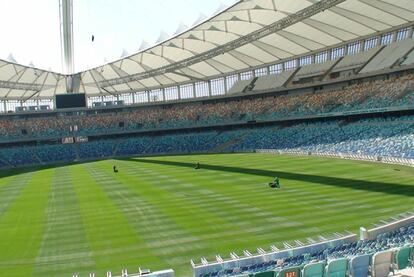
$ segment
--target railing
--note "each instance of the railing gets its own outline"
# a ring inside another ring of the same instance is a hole
[[[139,273],[136,273],[128,274],[128,272],[125,268],[121,271],[121,275],[112,275],[111,271],[106,273],[106,277],[139,277],[143,276],[148,277],[175,277],[175,275],[174,270],[171,269],[154,272],[151,273],[149,270],[139,268]],[[89,277],[96,277],[95,273],[91,273],[90,272]],[[76,273],[71,277],[79,277]]]
[[[409,215],[403,215],[400,219],[394,218],[393,217],[391,222],[385,224],[382,222],[380,222],[384,225],[380,225],[368,230],[365,228],[361,227],[360,230],[360,234],[361,240],[371,240],[376,239],[378,235],[390,232],[402,227],[408,226],[414,224],[414,213],[406,213]]]
[[[247,251],[243,252],[244,256],[240,257],[234,252],[230,252],[230,259],[223,259],[220,255],[216,255],[216,261],[210,262],[201,257],[201,263],[197,264],[191,259],[191,265],[193,268],[193,276],[196,277],[206,274],[228,269],[232,269],[249,266],[270,261],[299,255],[307,253],[313,253],[347,243],[357,242],[358,235],[348,232],[346,235],[336,234],[336,238],[329,239],[319,236],[319,242],[312,240],[308,240],[311,244],[305,245],[299,241],[295,241],[296,246],[292,246],[287,243],[283,243],[285,249],[280,250],[273,246],[271,247],[272,251],[268,253],[261,248],[257,249],[258,254],[252,254]],[[299,151],[286,151],[270,149],[259,149],[254,152],[260,153],[283,154],[306,156],[315,156],[356,160],[397,164],[414,166],[414,159],[399,158],[376,156],[352,154],[330,153],[323,153]],[[393,221],[388,223],[383,221],[383,225],[378,226],[368,230],[361,226],[360,240],[369,240],[376,239],[379,234],[387,233],[395,230],[401,227],[414,224],[414,213],[408,213],[402,215],[400,219],[393,218]]]
[[[263,149],[258,149],[254,152],[261,153],[282,154],[304,156],[313,156],[333,158],[338,158],[352,160],[359,160],[364,161],[377,162],[402,165],[414,167],[414,159],[410,159],[397,157],[375,156],[373,155],[351,154],[340,153],[318,152],[296,151],[285,150]]]
[[[338,233],[334,234],[334,238],[329,239],[322,236],[317,237],[319,241],[311,239],[308,240],[308,245],[297,240],[295,246],[293,246],[288,243],[284,243],[284,249],[280,250],[274,246],[271,246],[271,252],[267,252],[260,247],[257,254],[252,254],[246,250],[243,252],[244,256],[240,257],[235,253],[231,251],[229,259],[223,259],[220,255],[216,255],[216,261],[210,262],[203,258],[201,258],[200,264],[196,264],[192,259],[190,264],[193,268],[193,276],[197,277],[201,275],[216,272],[223,270],[245,267],[265,262],[301,255],[307,253],[313,253],[321,251],[325,249],[335,247],[347,243],[357,242],[358,238],[358,235],[348,232],[343,235]]]
[[[243,252],[244,256],[240,257],[234,252],[230,252],[230,259],[224,260],[220,255],[216,255],[216,261],[212,262],[207,261],[205,258],[201,258],[201,263],[196,265],[192,259],[191,264],[193,268],[193,276],[196,277],[206,274],[220,271],[228,269],[234,269],[258,264],[266,262],[300,255],[308,253],[310,254],[322,251],[328,248],[332,248],[343,244],[355,242],[359,240],[374,240],[381,234],[392,232],[402,227],[409,226],[414,224],[414,212],[408,212],[400,215],[399,218],[391,218],[391,222],[381,221],[382,224],[368,230],[362,226],[360,229],[360,237],[350,232],[344,235],[337,233],[335,233],[336,238],[328,239],[322,236],[318,236],[319,242],[308,238],[309,245],[305,245],[299,241],[295,241],[296,246],[292,246],[288,243],[283,243],[285,249],[281,250],[277,249],[275,246],[271,246],[272,252],[268,253],[261,248],[257,248],[258,254],[252,254],[247,251]]]

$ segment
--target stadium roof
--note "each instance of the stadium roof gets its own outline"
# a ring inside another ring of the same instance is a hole
[[[157,45],[144,49],[140,52],[102,66],[79,73],[75,78],[80,79],[79,91],[92,95],[104,95],[140,91],[162,87],[172,86],[180,83],[204,81],[217,77],[258,67],[265,64],[273,64],[309,53],[315,52],[406,25],[410,25],[414,20],[414,0],[243,0],[203,22],[169,39],[161,38]],[[13,99],[50,98],[56,93],[66,93],[66,76],[60,74],[18,65],[10,61],[0,61],[0,99]]]

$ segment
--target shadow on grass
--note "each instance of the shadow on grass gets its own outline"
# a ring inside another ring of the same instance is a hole
[[[332,186],[372,192],[377,192],[395,195],[402,195],[412,197],[414,197],[414,185],[406,185],[394,183],[389,183],[360,180],[356,180],[339,177],[324,176],[298,173],[278,171],[245,168],[206,164],[201,164],[201,169],[245,174],[263,176],[269,177],[269,183],[276,176],[282,179],[293,180],[315,183]],[[119,160],[134,162],[155,164],[172,166],[185,167],[190,169],[194,169],[195,165],[194,163],[189,163],[183,162],[148,159],[121,159]]]
[[[74,165],[78,165],[91,163],[96,162],[102,160],[90,160],[88,161],[81,161],[63,162],[59,162],[54,164],[38,165],[30,165],[26,166],[9,168],[0,170],[0,178],[9,177],[28,173],[35,172],[43,170],[59,168]]]

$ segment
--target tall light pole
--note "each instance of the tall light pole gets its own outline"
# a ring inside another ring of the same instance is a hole
[[[69,75],[74,73],[74,48],[73,25],[73,0],[59,0],[59,5],[60,13],[59,11],[60,23],[61,50],[62,60],[62,69],[64,73]]]

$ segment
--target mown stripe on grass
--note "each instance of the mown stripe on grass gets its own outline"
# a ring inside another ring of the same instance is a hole
[[[142,243],[131,226],[123,213],[107,195],[100,184],[90,174],[86,168],[88,164],[83,164],[71,167],[75,192],[79,203],[82,220],[92,252],[92,256],[95,263],[95,268],[90,270],[96,273],[102,275],[109,270],[115,273],[120,273],[122,268],[127,268],[131,271],[137,271],[137,257],[145,257],[146,252],[142,248]],[[136,253],[136,256],[130,253]]]
[[[187,228],[201,240],[210,246],[203,251],[193,254],[192,258],[198,258],[200,254],[212,257],[216,254],[225,251],[247,249],[243,247],[250,244],[255,237],[255,247],[259,246],[256,239],[259,235],[267,236],[267,243],[270,238],[275,236],[274,232],[278,227],[274,224],[269,224],[266,219],[272,215],[245,203],[240,203],[236,200],[222,195],[213,193],[206,188],[203,182],[197,183],[196,175],[189,178],[194,182],[180,181],[180,177],[173,176],[173,171],[165,166],[150,167],[145,164],[129,163],[120,163],[121,173],[116,175],[131,175],[127,178],[123,177],[126,184],[134,180],[137,184],[134,189],[147,192],[144,196],[148,198],[164,212],[176,220],[180,220],[187,224]],[[208,224],[211,214],[226,221],[225,225],[214,225]],[[287,222],[285,218],[281,218],[279,224],[283,223],[287,226],[301,226],[299,222]],[[195,206],[197,210],[202,210],[201,217],[191,215]],[[142,181],[142,175],[146,176],[147,181]],[[212,183],[217,179],[211,178]],[[195,174],[204,174],[200,171]]]
[[[117,174],[113,174],[109,162],[102,162],[98,164],[91,165],[89,169],[92,175],[102,186],[110,198],[117,204],[136,231],[148,249],[148,255],[152,254],[156,256],[159,260],[163,261],[164,268],[159,267],[160,263],[155,263],[145,264],[145,266],[154,267],[159,270],[181,263],[187,273],[189,268],[190,253],[195,253],[205,250],[208,246],[187,230],[194,230],[195,226],[188,227],[186,224],[181,224],[182,221],[176,221],[171,215],[172,209],[167,212],[159,208],[159,201],[163,201],[165,194],[161,191],[155,191],[145,185],[140,179],[130,175],[124,170]],[[185,205],[181,208],[194,215],[205,216],[208,222],[208,217],[214,217],[214,215],[209,215],[193,206]],[[156,199],[157,205],[152,204],[150,199]],[[136,184],[139,184],[139,192],[137,191]],[[221,223],[224,222],[220,219],[216,219]],[[153,183],[149,186],[154,188]]]
[[[325,185],[310,179],[296,180],[282,179],[282,190],[269,190],[266,184],[273,176],[263,176],[223,170],[197,170],[187,167],[142,163],[133,160],[100,162],[80,165],[57,171],[56,175],[65,175],[67,169],[72,176],[54,176],[63,182],[62,188],[56,187],[53,180],[51,189],[60,191],[63,198],[79,200],[78,194],[82,194],[77,212],[56,207],[59,211],[50,208],[60,204],[57,196],[49,197],[49,208],[45,214],[45,223],[42,247],[34,243],[37,253],[44,253],[36,261],[53,260],[53,246],[46,241],[51,232],[62,233],[61,245],[68,255],[80,245],[65,235],[72,229],[46,218],[68,217],[72,215],[79,218],[91,251],[91,258],[94,263],[95,257],[101,263],[82,268],[81,276],[87,276],[83,272],[93,271],[104,277],[104,271],[111,270],[119,276],[120,267],[128,267],[129,272],[136,272],[138,265],[158,269],[171,265],[177,272],[176,276],[190,276],[189,259],[205,256],[212,261],[216,253],[228,258],[229,251],[235,251],[239,254],[246,248],[254,253],[257,246],[268,250],[271,243],[280,246],[281,240],[291,240],[350,229],[356,233],[359,226],[370,224],[413,208],[411,193],[405,194],[406,189],[414,188],[413,168],[330,159],[252,154],[236,154],[232,155],[210,155],[152,158],[157,160],[178,161],[193,164],[199,161],[203,164],[220,165],[241,168],[298,173],[304,175],[338,177],[343,179],[368,181],[373,186],[368,190],[363,191],[344,186]],[[8,187],[7,183],[21,175],[0,174],[0,196],[3,187]],[[34,276],[42,271],[45,276],[61,276],[53,264],[49,275],[46,268],[35,268]],[[16,267],[13,276],[26,276],[29,271],[24,267]],[[390,193],[383,189],[379,192],[375,190],[375,182],[389,184]],[[17,193],[5,215],[20,201],[23,191]],[[13,228],[27,228],[25,223],[18,221],[8,223]],[[70,178],[76,187],[69,191],[65,182]],[[118,165],[120,172],[114,175],[111,171],[113,163]],[[118,248],[108,243],[101,243],[102,240],[114,241]],[[128,234],[119,234],[124,228],[129,229]],[[45,201],[34,197],[30,201]],[[30,263],[21,257],[20,263]],[[0,236],[0,247],[5,243]],[[393,183],[406,185],[393,187]],[[55,226],[50,231],[47,226]],[[61,255],[55,260],[63,260]],[[208,216],[215,217],[213,222]],[[2,195],[7,198],[7,192]]]
[[[235,198],[246,204],[252,205],[252,202],[257,208],[276,213],[276,220],[280,221],[280,214],[286,215],[289,222],[300,222],[306,225],[306,228],[291,228],[291,226],[278,226],[287,229],[282,239],[286,239],[286,233],[299,238],[305,235],[311,235],[303,232],[298,235],[296,230],[311,230],[313,234],[317,234],[319,229],[314,226],[328,225],[329,222],[336,222],[330,225],[336,227],[338,231],[342,221],[349,223],[355,219],[363,217],[360,211],[348,212],[346,205],[353,206],[350,199],[348,204],[336,199],[337,208],[332,206],[327,209],[319,209],[319,201],[330,197],[330,194],[335,191],[339,199],[341,195],[354,194],[358,193],[363,204],[366,196],[367,195],[348,188],[338,187],[334,188],[320,184],[318,184],[288,180],[285,189],[289,187],[293,184],[301,184],[314,191],[303,193],[303,197],[292,195],[286,195],[286,190],[281,191],[274,194],[274,206],[269,200],[270,191],[267,196],[262,194],[258,195],[256,191],[268,191],[263,186],[259,187],[248,185],[244,180],[245,178],[257,183],[257,176],[253,176],[249,178],[244,177],[239,179],[240,174],[233,173],[221,173],[213,170],[209,170],[206,180],[210,179],[210,182],[198,182],[208,189],[215,192],[219,189],[222,194]],[[255,160],[254,154],[251,159],[229,159],[238,155],[233,155],[224,157],[223,155],[209,155],[197,157],[192,156],[188,157],[162,157],[161,160],[182,160],[197,159],[210,164],[215,159],[215,164],[236,165],[247,168],[261,166],[264,168],[269,165]],[[199,178],[186,174],[192,170],[187,167],[183,169],[179,167],[160,165],[158,168],[163,171],[164,176],[168,172],[175,172],[183,177],[188,175],[193,182],[197,182]],[[291,172],[300,172],[303,168],[306,161],[304,158],[297,164],[301,165],[297,168],[291,168]],[[390,198],[390,195],[379,192],[368,192],[379,198]],[[326,176],[330,174],[329,169],[335,171],[336,167],[324,168]],[[247,184],[246,194],[243,187],[233,184]],[[279,237],[279,232],[275,232],[275,238]],[[293,159],[290,164],[295,164],[297,160]],[[343,230],[348,228],[349,225],[343,225]],[[221,176],[219,181],[214,175],[215,175]],[[217,186],[217,182],[224,183],[220,186]],[[369,212],[374,213],[374,210],[366,210]],[[232,186],[225,186],[226,182]],[[390,182],[390,189],[394,188]],[[401,196],[397,195],[392,195],[397,198]],[[141,164],[144,168],[148,165]],[[312,166],[318,170],[321,168]],[[267,201],[261,201],[261,199],[267,199]],[[357,226],[352,225],[356,230]],[[371,164],[371,168],[376,166]],[[295,214],[300,215],[295,218]],[[331,229],[327,227],[327,232]],[[306,167],[309,168],[309,162]],[[283,167],[284,163],[279,165]],[[407,190],[411,187],[407,186]],[[394,205],[391,201],[390,205]],[[315,216],[308,216],[312,214]],[[217,159],[223,157],[223,159]]]
[[[94,263],[91,257],[90,247],[83,227],[78,202],[74,190],[72,176],[67,166],[54,169],[54,174],[51,183],[51,189],[49,195],[48,206],[46,210],[46,224],[42,242],[38,256],[36,260],[36,266],[34,276],[71,276],[75,273],[86,276],[91,268],[94,268]]]
[[[177,240],[181,238],[183,244],[195,241],[191,235],[175,224],[168,218],[164,216],[153,206],[146,201],[127,186],[113,176],[111,165],[102,167],[95,164],[86,166],[92,177],[97,181],[108,196],[117,206],[121,210],[131,226],[133,227],[138,237],[143,248],[141,252],[136,255],[137,260],[141,266],[160,270],[171,266],[168,261],[160,258],[160,250],[169,248],[174,249],[174,245],[179,242]],[[164,264],[164,268],[153,268],[160,265]],[[140,255],[140,253],[145,253],[145,255]]]
[[[1,243],[0,247],[3,251],[0,251],[0,271],[2,276],[31,276],[33,272],[37,256],[40,246],[42,235],[44,230],[45,212],[47,205],[50,186],[50,182],[53,172],[52,170],[42,170],[33,174],[30,180],[13,203],[3,215],[0,220],[0,237]]]
[[[2,177],[0,185],[0,218],[1,218],[18,196],[31,178],[33,173],[25,173],[27,174],[21,174],[16,176],[6,177]]]

